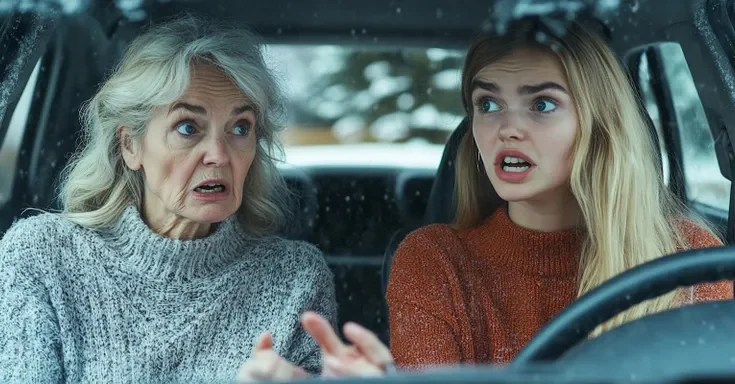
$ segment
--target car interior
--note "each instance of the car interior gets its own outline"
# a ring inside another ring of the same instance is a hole
[[[735,243],[731,173],[735,158],[735,4],[730,0],[507,1],[503,0],[422,0],[327,1],[145,0],[130,9],[113,0],[81,2],[77,8],[41,1],[36,8],[0,10],[0,145],[0,157],[11,139],[8,128],[25,91],[30,99],[12,163],[0,166],[6,181],[7,195],[0,194],[0,235],[17,219],[34,213],[26,208],[60,209],[55,193],[59,174],[81,139],[79,112],[120,57],[127,43],[146,25],[188,12],[247,26],[262,36],[268,45],[298,47],[328,46],[380,53],[410,49],[441,49],[463,54],[476,34],[495,31],[514,17],[534,18],[543,33],[558,33],[565,20],[580,19],[602,32],[623,62],[650,120],[650,132],[659,144],[666,183],[689,207],[717,227],[728,245]],[[643,382],[708,382],[735,377],[734,308],[730,302],[684,308],[641,319],[593,340],[584,340],[594,327],[633,305],[684,285],[735,278],[735,250],[724,246],[710,251],[690,251],[631,270],[593,291],[570,306],[538,334],[508,369],[472,367],[380,379],[385,382],[615,382],[639,379]],[[469,126],[455,89],[457,119],[439,128],[439,155],[431,165],[412,164],[407,150],[392,164],[377,153],[367,162],[314,160],[307,164],[280,167],[298,199],[294,209],[298,217],[282,236],[314,243],[324,254],[335,277],[340,324],[353,320],[376,332],[385,342],[389,341],[385,292],[393,254],[402,238],[422,225],[450,222],[453,216],[454,162],[459,140]]]

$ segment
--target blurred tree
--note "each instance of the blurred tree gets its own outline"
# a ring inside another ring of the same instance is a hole
[[[334,71],[324,71],[308,81],[300,101],[294,104],[295,120],[301,125],[316,127],[332,127],[335,135],[345,141],[359,141],[402,142],[410,139],[421,138],[433,143],[443,143],[464,114],[459,93],[463,53],[436,49],[408,49],[340,48],[339,52],[330,51],[330,57],[322,57],[317,50],[307,65],[318,70],[321,65],[335,65],[330,60],[341,61]]]

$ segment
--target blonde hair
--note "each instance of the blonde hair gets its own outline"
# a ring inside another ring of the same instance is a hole
[[[703,221],[687,211],[683,204],[664,184],[656,147],[629,79],[614,53],[601,38],[577,24],[571,24],[564,37],[552,41],[554,49],[535,43],[536,32],[528,22],[514,25],[509,34],[499,37],[481,37],[473,43],[467,55],[462,81],[463,102],[468,115],[472,119],[471,81],[482,68],[521,47],[530,47],[555,52],[565,70],[576,105],[580,128],[574,147],[574,159],[571,171],[571,189],[581,209],[582,221],[579,226],[582,240],[578,277],[578,296],[582,295],[611,278],[635,266],[690,247],[681,229],[682,220],[690,221],[713,234]],[[475,227],[503,202],[496,194],[482,166],[476,166],[481,162],[472,132],[468,130],[462,141],[457,155],[455,193],[456,214],[452,225],[459,229]],[[626,322],[676,306],[676,291],[639,304],[609,321],[594,330],[595,335]]]
[[[124,164],[117,132],[120,127],[129,127],[134,141],[142,137],[154,107],[170,104],[183,95],[189,85],[191,69],[196,61],[218,66],[252,101],[257,112],[256,135],[258,142],[255,158],[248,172],[243,193],[243,201],[237,215],[246,229],[256,235],[266,235],[277,231],[285,223],[288,200],[288,190],[276,167],[275,158],[282,149],[277,133],[282,129],[283,103],[277,82],[266,67],[259,39],[247,30],[218,24],[213,21],[184,14],[172,21],[155,26],[132,41],[121,61],[93,98],[83,107],[82,116],[84,135],[83,144],[65,168],[59,192],[63,216],[80,225],[94,229],[112,226],[126,207],[133,205],[141,210],[145,180],[140,172],[132,171]]]

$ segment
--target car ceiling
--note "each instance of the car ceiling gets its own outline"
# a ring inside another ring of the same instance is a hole
[[[566,17],[572,9],[583,16],[604,20],[614,30],[623,30],[632,36],[632,28],[647,32],[641,38],[650,37],[650,30],[659,30],[674,23],[691,21],[693,1],[650,0],[642,2],[638,0],[565,0],[561,1],[535,0],[463,0],[460,4],[453,0],[309,0],[305,1],[275,0],[264,2],[229,0],[180,0],[162,1],[144,1],[138,14],[143,17],[137,23],[157,22],[184,12],[192,12],[247,25],[271,41],[334,43],[339,44],[387,44],[443,46],[463,48],[467,46],[470,38],[480,30],[512,17],[541,14]],[[100,5],[93,11],[108,24],[123,16],[120,9],[111,2],[106,6]]]

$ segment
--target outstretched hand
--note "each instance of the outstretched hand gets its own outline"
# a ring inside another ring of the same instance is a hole
[[[327,377],[338,377],[351,376],[370,377],[383,376],[387,368],[392,367],[393,359],[389,350],[378,338],[375,334],[360,325],[353,323],[347,323],[343,329],[345,337],[354,345],[348,346],[342,342],[327,320],[314,312],[307,312],[302,315],[301,320],[303,326],[314,338],[321,347],[323,356],[323,363],[322,376]]]
[[[273,351],[273,340],[272,335],[268,332],[263,332],[256,342],[253,352],[248,360],[240,369],[237,379],[239,383],[246,383],[266,381],[284,381],[304,378],[309,375],[302,369],[293,365]]]

